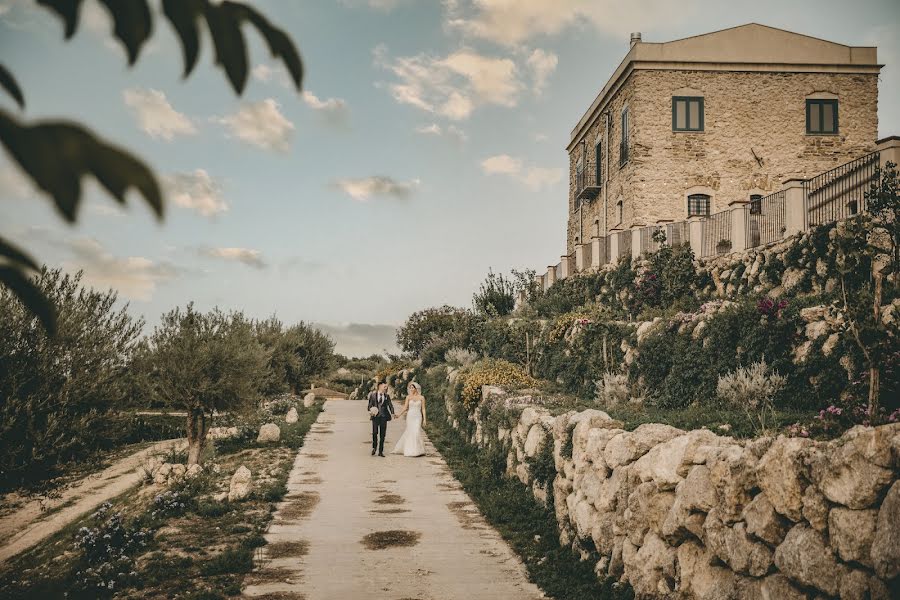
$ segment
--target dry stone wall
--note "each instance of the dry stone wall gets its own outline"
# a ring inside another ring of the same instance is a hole
[[[632,586],[638,598],[755,599],[796,599],[829,598],[886,600],[898,591],[900,568],[900,484],[900,424],[854,428],[829,443],[782,436],[743,440],[720,436],[706,429],[685,431],[663,424],[645,424],[630,432],[604,412],[593,409],[554,416],[527,397],[514,397],[498,388],[486,386],[481,404],[469,418],[475,424],[471,444],[500,447],[508,453],[508,474],[531,488],[537,498],[554,506],[562,543],[591,556],[585,549],[595,548],[600,557],[595,567],[599,577],[612,576]],[[540,454],[551,450],[556,475],[544,486],[531,475]],[[450,414],[451,423],[461,430],[464,416]],[[497,410],[512,416],[510,421],[495,418]]]

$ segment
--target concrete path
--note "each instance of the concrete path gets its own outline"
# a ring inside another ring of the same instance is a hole
[[[257,558],[257,569],[246,578],[244,596],[285,600],[445,600],[504,599],[529,600],[545,597],[528,581],[524,567],[495,530],[489,527],[429,441],[426,445],[428,456],[415,458],[392,455],[382,458],[370,456],[371,430],[364,403],[353,401],[329,401],[311,430],[290,474],[287,498],[280,506],[266,536],[268,543]],[[406,425],[403,419],[389,422],[386,449],[388,453]]]
[[[49,500],[35,499],[0,519],[0,563],[30,548],[59,531],[72,522],[93,511],[104,502],[121,494],[141,482],[144,475],[140,468],[148,458],[156,454],[165,453],[174,447],[180,449],[186,445],[185,440],[166,440],[136,452],[116,462],[101,472],[90,475],[64,489],[60,495]]]

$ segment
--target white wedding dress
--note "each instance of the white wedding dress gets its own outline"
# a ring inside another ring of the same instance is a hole
[[[421,400],[410,400],[409,407],[406,417],[406,428],[404,432],[393,449],[392,454],[402,454],[408,457],[425,456],[424,436],[422,425],[423,420]]]

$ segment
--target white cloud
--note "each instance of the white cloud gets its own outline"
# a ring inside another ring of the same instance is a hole
[[[149,301],[158,285],[175,278],[179,270],[169,263],[155,262],[147,258],[138,256],[121,258],[112,255],[94,238],[78,238],[63,244],[71,250],[73,258],[61,264],[65,270],[83,270],[85,283],[94,287],[103,289],[112,288],[127,298],[140,301]]]
[[[267,264],[263,258],[260,250],[238,247],[207,247],[199,249],[200,254],[208,257],[241,263],[254,268],[261,269],[266,268]]]
[[[131,88],[123,91],[123,97],[126,105],[134,111],[141,129],[153,138],[159,138],[169,141],[180,135],[190,135],[198,133],[195,126],[187,116],[175,110],[166,98],[165,94],[159,90],[151,89]]]
[[[0,168],[0,199],[25,199],[36,195],[37,189],[29,178],[21,171],[17,165],[9,164],[3,164]]]
[[[257,64],[251,71],[252,76],[257,79],[265,83],[269,82],[272,78],[274,73],[275,73],[275,69],[265,64]]]
[[[334,185],[356,200],[365,202],[374,196],[384,196],[402,200],[407,199],[418,187],[421,182],[417,179],[405,182],[399,181],[387,176],[371,176],[373,177],[337,180]]]
[[[323,116],[325,120],[332,124],[339,125],[345,124],[349,115],[349,110],[346,101],[340,98],[330,98],[323,100],[319,98],[311,92],[305,90],[302,94],[303,101],[311,108]]]
[[[538,48],[531,53],[526,62],[532,78],[534,92],[539,95],[543,90],[546,85],[548,79],[555,70],[558,64],[558,58],[556,54]]]
[[[487,174],[516,174],[520,172],[522,168],[522,161],[505,154],[501,154],[484,159],[481,164],[483,171]]]
[[[604,33],[621,36],[624,44],[630,31],[646,31],[663,24],[674,22],[669,3],[664,0],[634,0],[627,2],[612,0],[455,0],[445,3],[445,25],[450,29],[460,31],[470,36],[509,46],[515,46],[537,36],[549,36],[557,34],[569,27],[587,24]],[[682,20],[697,8],[694,0],[679,5]]]
[[[453,120],[463,120],[469,117],[475,108],[484,105],[511,107],[517,104],[519,92],[523,87],[516,64],[512,59],[490,57],[465,48],[443,57],[437,57],[425,54],[393,59],[388,57],[386,48],[382,45],[375,48],[374,55],[375,63],[393,74],[398,80],[388,85],[389,92],[397,102],[414,106],[422,110]]]
[[[417,127],[415,131],[423,135],[431,135],[441,137],[445,137],[453,141],[461,144],[468,140],[467,134],[462,130],[454,125],[449,125],[442,128],[438,123],[433,123]]]
[[[406,4],[410,4],[413,0],[341,0],[341,3],[350,7],[356,7],[362,5],[385,12],[389,12],[401,5]]]
[[[525,165],[521,159],[504,154],[500,154],[484,159],[481,163],[483,173],[490,175],[504,175],[516,180],[523,184],[534,192],[558,183],[563,179],[564,172],[562,168],[548,167],[542,167],[531,165]]]
[[[534,140],[537,142],[543,142],[548,140],[549,136],[543,133],[538,133],[534,134]]]
[[[234,114],[215,119],[215,121],[227,127],[233,136],[249,144],[268,150],[288,153],[295,126],[281,113],[279,105],[274,99],[268,98],[259,102],[245,104]]]
[[[178,206],[192,210],[205,217],[213,217],[230,209],[222,196],[221,186],[204,169],[196,169],[195,171],[186,173],[178,173],[162,178],[170,199]]]
[[[386,352],[395,354],[400,352],[396,342],[396,335],[397,327],[392,325],[352,323],[336,325],[330,324],[314,323],[315,328],[332,337],[336,345],[336,351],[349,357],[363,357]]]

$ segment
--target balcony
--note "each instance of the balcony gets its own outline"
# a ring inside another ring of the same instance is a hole
[[[575,196],[577,201],[582,202],[586,201],[591,202],[599,196],[601,191],[601,186],[596,180],[597,172],[593,169],[585,169],[580,171],[576,171],[575,180]]]

